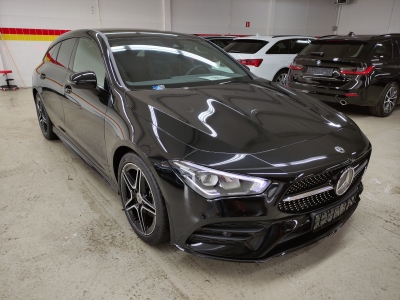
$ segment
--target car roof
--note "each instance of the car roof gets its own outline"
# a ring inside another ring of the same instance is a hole
[[[205,39],[229,39],[238,38],[235,36],[198,36],[201,37]]]
[[[236,38],[235,40],[245,39],[260,40],[271,42],[272,41],[276,41],[289,39],[294,38],[303,38],[314,39],[316,38],[311,36],[295,35],[282,35],[276,36],[278,35],[272,36],[261,36],[257,35],[255,36],[251,36]]]
[[[351,33],[348,35],[333,35],[323,36],[318,39],[323,40],[349,40],[356,41],[354,40],[364,41],[368,41],[372,39],[377,39],[390,37],[395,36],[400,36],[400,34],[396,33],[385,34],[379,35],[355,35],[354,32],[352,36]]]
[[[56,43],[67,38],[71,38],[75,37],[84,36],[92,37],[96,32],[100,32],[104,34],[108,39],[117,38],[137,37],[139,36],[143,37],[158,36],[178,36],[192,38],[198,38],[192,35],[179,33],[168,31],[148,30],[144,29],[122,28],[111,28],[109,29],[105,28],[100,29],[83,29],[73,30],[63,34],[54,40],[52,44]]]

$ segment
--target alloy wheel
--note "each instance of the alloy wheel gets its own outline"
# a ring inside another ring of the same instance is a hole
[[[37,110],[37,114],[39,122],[39,124],[43,133],[46,134],[47,134],[48,129],[47,116],[43,103],[40,99],[38,99],[36,104]]]
[[[285,85],[286,83],[287,77],[287,73],[283,73],[281,74],[276,78],[276,82],[280,84]]]
[[[148,236],[154,231],[156,224],[156,208],[153,193],[147,180],[141,169],[133,163],[127,163],[123,168],[121,174],[121,190],[124,209],[128,218],[136,229],[138,231],[143,235]]]
[[[392,86],[386,93],[383,105],[384,111],[385,113],[389,113],[394,109],[398,95],[398,91],[396,87],[394,86]]]

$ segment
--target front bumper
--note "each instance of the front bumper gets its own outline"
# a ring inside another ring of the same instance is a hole
[[[229,261],[244,262],[264,262],[274,257],[281,256],[312,244],[325,238],[333,234],[338,231],[354,212],[358,204],[362,190],[362,183],[358,187],[354,188],[352,192],[342,199],[329,207],[333,207],[350,199],[355,199],[355,204],[344,213],[338,219],[322,229],[314,232],[312,228],[313,222],[310,214],[277,220],[270,223],[266,223],[264,227],[257,232],[250,232],[243,221],[242,231],[247,229],[248,238],[240,240],[232,240],[232,236],[225,237],[225,243],[220,243],[220,239],[216,245],[215,240],[204,238],[199,242],[189,237],[188,242],[184,245],[175,245],[181,250],[209,258],[216,258]],[[236,230],[230,231],[225,231],[231,234]],[[191,235],[196,237],[196,234]]]
[[[284,213],[278,210],[278,201],[273,192],[269,193],[268,188],[264,195],[248,198],[223,199],[216,201],[206,201],[184,185],[174,178],[171,172],[168,177],[156,168],[163,186],[163,194],[166,199],[171,229],[171,243],[181,250],[204,257],[230,261],[245,262],[262,262],[277,256],[286,254],[316,242],[336,232],[354,212],[358,204],[363,188],[360,177],[344,195],[328,205],[310,212],[301,214],[292,214]],[[317,231],[313,231],[315,214],[338,207],[343,203],[347,203],[351,200],[352,205],[327,225]]]

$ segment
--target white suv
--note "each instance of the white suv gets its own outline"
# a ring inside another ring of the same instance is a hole
[[[304,49],[315,38],[307,36],[279,36],[251,36],[235,39],[223,49],[227,52],[241,63],[249,67],[252,72],[257,76],[284,84],[286,80],[289,67],[296,55]]]

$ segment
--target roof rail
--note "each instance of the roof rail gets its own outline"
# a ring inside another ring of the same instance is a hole
[[[381,36],[394,35],[400,35],[400,33],[387,33],[385,34],[378,35],[376,36]]]
[[[321,38],[330,37],[333,36],[338,36],[336,35],[325,35],[323,36],[318,37]]]

